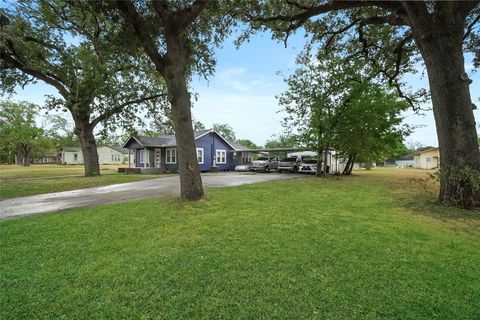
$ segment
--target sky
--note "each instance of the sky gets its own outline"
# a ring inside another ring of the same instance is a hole
[[[227,123],[233,128],[237,138],[242,139],[248,139],[261,146],[274,135],[281,134],[284,129],[281,125],[281,120],[285,114],[281,111],[275,96],[286,90],[283,79],[295,70],[295,57],[303,48],[305,41],[301,33],[290,37],[287,48],[283,43],[272,40],[268,34],[259,34],[252,37],[249,42],[243,43],[238,50],[234,44],[235,37],[228,38],[224,43],[223,47],[215,50],[217,65],[215,75],[207,80],[203,78],[194,77],[191,85],[192,91],[198,93],[198,101],[194,101],[192,112],[194,118],[202,122],[207,128],[211,128],[214,123]],[[406,123],[417,126],[415,132],[406,139],[407,143],[411,141],[419,142],[425,146],[438,146],[433,115],[432,111],[426,111],[422,116],[409,111],[404,114]],[[26,86],[24,90],[19,89],[14,99],[30,101],[42,105],[47,94],[56,94],[55,90],[49,86],[40,82],[34,85]],[[480,109],[480,74],[474,72],[471,62],[471,56],[466,56],[466,70],[473,82],[470,87],[472,100]],[[408,75],[405,79],[413,89],[428,88],[428,81],[425,74],[423,78],[420,73],[413,75]],[[480,122],[480,111],[475,110],[476,123]],[[427,104],[424,108],[431,106]]]

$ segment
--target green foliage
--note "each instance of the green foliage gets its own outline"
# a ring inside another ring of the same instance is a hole
[[[0,147],[14,151],[25,166],[29,163],[29,158],[34,148],[39,147],[45,144],[45,141],[43,137],[44,129],[37,127],[35,121],[36,111],[38,110],[38,106],[32,103],[24,102],[0,101]]]
[[[255,143],[248,139],[237,139],[237,141],[236,142],[250,149],[256,149],[260,147],[255,144]]]
[[[214,123],[213,125],[213,129],[217,132],[223,137],[229,141],[236,141],[235,133],[232,127],[228,124]]]
[[[286,148],[295,147],[299,146],[299,142],[297,136],[289,134],[281,134],[277,135],[273,135],[271,139],[267,140],[265,144],[265,148]]]
[[[148,60],[140,52],[132,50],[128,54],[119,48],[124,39],[124,34],[119,26],[107,20],[98,7],[99,3],[61,1],[26,0],[13,3],[6,8],[0,9],[3,24],[0,33],[0,90],[5,93],[13,93],[17,87],[42,81],[52,86],[58,91],[59,95],[49,96],[44,107],[50,110],[70,112],[77,126],[82,121],[92,129],[101,123],[103,130],[115,130],[120,126],[128,127],[136,123],[143,124],[140,116],[143,110],[162,110],[163,96],[163,83],[156,74],[150,71]]]
[[[440,170],[436,173],[434,177],[445,185],[446,187],[440,190],[443,194],[443,201],[447,204],[466,209],[480,208],[480,171],[467,166],[442,166]]]
[[[402,140],[410,131],[409,126],[401,125],[402,119],[400,113],[408,107],[393,90],[372,82],[365,74],[365,70],[358,63],[346,64],[334,54],[319,55],[314,58],[307,52],[298,58],[297,62],[300,66],[286,81],[288,88],[278,99],[280,104],[288,114],[284,121],[284,125],[290,129],[296,128],[304,145],[321,153],[325,148],[334,148],[345,158],[355,156],[357,161],[369,163],[388,157],[402,149],[403,145]]]

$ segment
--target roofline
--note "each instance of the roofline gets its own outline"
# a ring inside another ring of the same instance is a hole
[[[438,147],[434,147],[426,150],[420,151],[419,151],[415,153],[416,155],[427,152],[432,151],[440,148]]]
[[[221,135],[215,130],[213,129],[209,129],[209,130],[195,138],[195,140],[196,140],[210,133],[215,133],[230,146],[233,150],[237,150],[232,144]]]
[[[126,143],[131,139],[133,138],[134,139],[141,145],[145,147],[136,137],[132,135],[133,136],[131,136],[123,143],[122,147],[124,148],[130,149],[126,147],[125,147]]]

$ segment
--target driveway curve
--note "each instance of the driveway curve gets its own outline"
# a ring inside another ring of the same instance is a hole
[[[170,195],[179,195],[180,191],[179,180],[179,176],[175,175],[149,180],[74,190],[7,199],[0,202],[0,219],[6,219],[58,211],[75,208],[85,207],[122,202],[137,199]],[[257,173],[220,172],[222,173],[208,173],[202,174],[202,179],[204,188],[213,188],[235,186],[264,182],[297,178],[302,176],[298,174]]]

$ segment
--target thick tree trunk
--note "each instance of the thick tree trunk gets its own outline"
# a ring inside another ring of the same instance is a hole
[[[92,176],[96,176],[100,175],[100,172],[98,156],[96,141],[93,133],[93,129],[89,123],[88,118],[86,119],[78,117],[77,119],[74,119],[75,123],[75,133],[79,139],[81,146],[83,155],[85,172],[83,173],[87,177]]]
[[[177,148],[177,153],[180,179],[181,197],[184,200],[193,201],[201,199],[204,193],[201,176],[199,170],[192,122],[190,94],[187,89],[186,76],[186,60],[180,59],[185,54],[181,52],[175,55],[175,49],[171,48],[170,46],[169,50],[173,50],[167,56],[168,66],[165,67],[165,78],[168,90],[168,95],[172,110],[172,117],[174,125]],[[177,44],[176,49],[182,46]]]
[[[480,170],[480,154],[472,103],[469,90],[470,80],[465,72],[462,46],[463,42],[463,23],[460,27],[448,29],[449,35],[445,36],[445,30],[437,31],[428,37],[416,38],[427,68],[434,114],[440,151],[440,166],[443,173],[448,174],[448,170],[454,170],[459,167],[467,166],[475,170]],[[445,179],[441,179],[439,201],[450,201],[459,195],[454,195],[455,186],[450,185]]]

